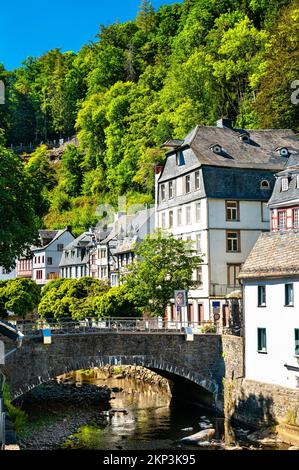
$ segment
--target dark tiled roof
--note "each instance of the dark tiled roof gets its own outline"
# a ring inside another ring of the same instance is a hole
[[[253,278],[276,277],[299,275],[299,233],[293,232],[287,232],[283,233],[275,232],[261,234],[244,264],[239,275],[240,279]]]
[[[287,147],[290,153],[290,157],[299,159],[299,141],[293,131],[289,129],[257,130],[230,129],[225,127],[197,126],[185,138],[181,148],[190,147],[197,158],[199,164],[203,165],[246,168],[265,169],[276,171],[282,170],[285,166],[288,159],[279,155],[279,153],[275,150],[279,147]],[[214,153],[210,148],[216,144],[220,145],[224,151],[220,154]],[[249,134],[250,139],[249,143],[245,143],[240,139],[240,135],[245,132]],[[168,153],[170,157],[173,151]],[[165,178],[162,173],[161,178]],[[181,166],[180,171],[184,170]]]
[[[274,186],[275,180],[273,172],[264,170],[260,170],[233,168],[210,167],[204,166],[202,170],[203,172],[204,187],[206,197],[212,198],[231,199],[240,199],[253,200],[268,201]],[[261,186],[261,182],[265,180],[269,182],[269,189],[263,189]]]
[[[291,165],[281,172],[277,174],[277,178],[272,195],[269,201],[269,206],[279,206],[280,204],[285,205],[289,203],[290,205],[299,199],[299,189],[297,186],[297,177],[299,174],[299,165]],[[288,191],[282,191],[282,177],[288,177]]]

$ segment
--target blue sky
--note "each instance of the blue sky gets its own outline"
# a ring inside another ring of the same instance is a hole
[[[93,40],[99,29],[100,24],[108,25],[117,20],[122,22],[135,18],[141,0],[28,0],[7,0],[0,3],[0,63],[3,63],[6,69],[11,70],[19,66],[27,56],[39,56],[48,50],[58,47],[63,51],[73,50],[78,51],[83,44]],[[161,5],[175,3],[177,0],[152,0],[153,7],[157,8]]]

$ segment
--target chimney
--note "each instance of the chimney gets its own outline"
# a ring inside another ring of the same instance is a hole
[[[216,126],[220,128],[227,128],[232,129],[232,120],[228,118],[221,118],[216,122]]]

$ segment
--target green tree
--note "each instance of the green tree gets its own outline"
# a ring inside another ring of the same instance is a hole
[[[60,319],[67,318],[78,319],[88,317],[97,316],[95,308],[95,299],[104,294],[108,289],[106,284],[98,280],[87,277],[84,277],[80,279],[62,279],[52,281],[46,285],[42,293],[42,298],[39,304],[38,309],[39,313],[42,318],[51,318]]]
[[[114,317],[136,317],[140,315],[136,305],[132,300],[126,284],[122,284],[121,286],[117,287],[113,287],[107,292],[100,296],[95,298],[95,310],[99,318]]]
[[[196,255],[190,243],[176,238],[172,235],[166,234],[159,230],[153,235],[148,235],[139,246],[136,252],[137,256],[137,262],[133,265],[130,273],[124,280],[130,298],[134,301],[142,311],[146,311],[153,316],[163,316],[166,308],[174,294],[174,290],[188,290],[194,285],[193,276],[193,272],[200,264],[202,260],[200,256]]]
[[[3,134],[0,129],[0,264],[7,269],[13,268],[15,262],[15,258],[20,255],[30,246],[37,236],[37,223],[33,208],[33,202],[29,187],[29,181],[22,164],[19,158],[7,150],[4,146],[4,141]]]
[[[36,282],[30,279],[21,279],[14,279],[6,281],[5,284],[0,286],[0,305],[3,305],[6,312],[10,311],[19,317],[24,318],[29,314],[33,313],[36,309],[39,303],[40,299],[40,287],[36,283]]]

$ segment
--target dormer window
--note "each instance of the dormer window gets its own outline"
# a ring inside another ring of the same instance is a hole
[[[285,177],[283,179],[282,177],[281,184],[281,191],[288,191],[288,179],[289,178]]]
[[[222,148],[219,144],[215,144],[211,146],[210,145],[210,150],[217,154],[222,154],[223,150]]]
[[[266,190],[270,189],[270,184],[268,180],[262,180],[260,184],[260,189],[262,189]]]
[[[299,174],[297,175],[296,176],[296,188],[299,188]]]
[[[250,141],[250,135],[248,133],[244,132],[245,133],[242,133],[239,137],[240,140],[245,143],[249,143]]]
[[[275,149],[276,153],[277,151],[281,157],[287,157],[289,156],[289,152],[288,148],[284,147],[279,147]]]
[[[185,165],[185,161],[183,152],[181,150],[177,152],[176,157],[176,162],[177,166],[181,166]]]

